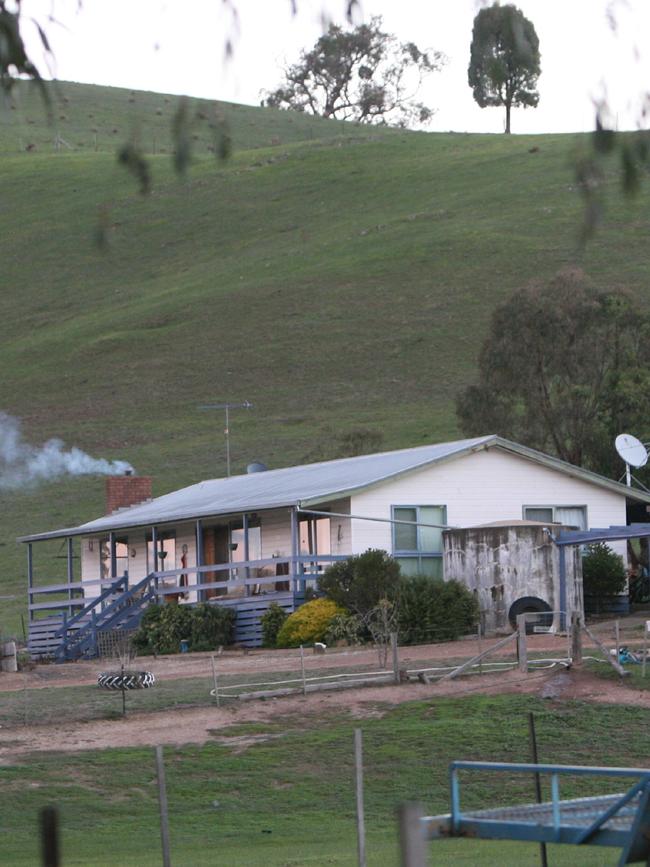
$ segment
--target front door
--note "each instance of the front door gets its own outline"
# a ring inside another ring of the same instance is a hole
[[[222,565],[228,563],[230,559],[229,540],[229,526],[206,527],[203,531],[203,565],[217,564]],[[202,583],[222,582],[228,580],[229,576],[228,570],[202,572]],[[221,588],[209,589],[205,591],[205,598],[207,599],[228,594],[226,587]]]

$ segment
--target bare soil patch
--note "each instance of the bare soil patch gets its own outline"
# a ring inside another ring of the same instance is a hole
[[[215,740],[240,752],[253,744],[278,734],[228,736],[227,729],[236,724],[255,722],[269,724],[284,716],[326,716],[332,713],[349,713],[352,718],[380,717],[388,707],[411,701],[434,700],[440,696],[459,696],[473,692],[521,693],[542,696],[544,690],[560,673],[555,670],[523,675],[517,671],[464,678],[458,681],[430,684],[407,684],[287,697],[256,702],[232,702],[221,708],[186,709],[133,715],[120,720],[95,721],[69,726],[31,726],[0,730],[0,764],[10,764],[22,755],[34,752],[73,752],[111,747],[200,744]],[[564,672],[551,701],[584,700],[603,703],[615,703],[650,708],[650,694],[629,688],[625,684],[601,679],[587,672]]]
[[[119,663],[111,659],[59,664],[39,664],[33,670],[14,674],[0,673],[0,691],[29,688],[73,686],[95,684],[99,672],[119,669]],[[219,673],[225,675],[240,673],[246,674],[299,669],[299,650],[253,650],[249,652],[226,650],[216,658]],[[211,676],[211,653],[190,653],[170,656],[138,657],[132,668],[153,671],[157,679],[169,679]],[[442,662],[470,657],[478,652],[476,639],[468,638],[452,642],[399,648],[400,661],[405,664],[421,661]],[[330,648],[325,655],[307,653],[305,657],[306,669],[372,666],[378,666],[378,657],[375,648]],[[529,636],[528,646],[530,651],[552,650],[555,655],[566,655],[567,639],[549,635]],[[514,643],[494,655],[502,657],[513,654]],[[490,643],[484,640],[484,648]]]
[[[153,712],[131,712],[126,718],[50,725],[8,726],[0,727],[0,764],[9,764],[28,752],[71,752],[111,747],[198,744],[216,741],[239,752],[262,740],[282,736],[275,733],[229,734],[227,728],[244,723],[272,724],[284,716],[315,717],[348,713],[352,719],[380,718],[390,706],[423,699],[435,701],[437,696],[460,696],[474,692],[522,693],[534,695],[555,703],[574,700],[631,705],[650,709],[650,693],[629,687],[625,682],[603,679],[585,670],[555,668],[523,674],[516,670],[466,677],[441,683],[376,686],[248,702],[230,700],[220,707],[182,708]],[[40,665],[31,672],[0,675],[0,691],[27,688],[53,689],[95,683],[98,672],[116,667],[113,661],[104,660],[60,665]],[[226,651],[217,658],[218,670],[223,676],[296,670],[300,651]],[[211,676],[210,654],[188,654],[176,656],[138,659],[136,667],[153,671],[159,681]],[[450,643],[400,648],[400,662],[405,668],[439,664],[472,656],[478,650],[475,638]],[[329,649],[326,655],[306,656],[306,669],[377,667],[377,654],[373,648]],[[566,655],[566,638],[544,635],[528,637],[529,654],[542,652],[557,659]],[[514,645],[509,645],[496,655],[512,658]]]

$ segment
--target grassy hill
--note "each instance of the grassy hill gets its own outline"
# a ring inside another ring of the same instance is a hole
[[[236,148],[232,160],[220,164],[207,149],[215,130],[197,119],[196,160],[184,182],[171,171],[169,123],[177,98],[66,83],[55,97],[62,137],[74,147],[55,147],[41,107],[25,87],[0,117],[0,322],[0,408],[23,419],[26,437],[37,444],[55,435],[98,456],[129,459],[141,473],[155,476],[155,494],[225,471],[222,417],[196,408],[206,402],[250,399],[255,409],[232,415],[233,471],[258,458],[273,467],[337,452],[337,438],[356,427],[370,430],[387,449],[457,436],[454,396],[474,375],[476,357],[494,305],[531,278],[546,278],[568,264],[581,264],[598,285],[623,284],[645,301],[650,267],[647,255],[649,212],[645,199],[631,206],[611,190],[605,229],[583,254],[575,245],[582,211],[570,164],[583,143],[580,136],[508,137],[371,130],[263,109],[225,106]],[[15,535],[79,522],[103,512],[103,481],[87,478],[53,484],[32,491],[0,493],[1,594],[18,598],[3,601],[0,626],[15,633],[23,600],[23,551],[14,543]],[[153,193],[143,199],[134,181],[116,161],[113,151],[136,130],[144,148],[152,152]],[[109,242],[103,251],[92,240],[100,223]],[[193,101],[193,108],[211,118],[212,105]]]
[[[172,152],[171,124],[182,98],[176,96],[67,82],[48,84],[51,118],[48,124],[41,93],[32,83],[18,81],[8,102],[0,104],[0,153],[5,154],[25,151],[51,153],[57,151],[114,153],[117,145],[132,139],[147,154],[163,154]],[[248,106],[193,98],[186,100],[191,125],[190,134],[197,155],[210,155],[218,131],[226,124],[236,149],[248,149],[308,140],[324,140],[357,134],[355,127],[349,124],[328,121],[302,114],[291,114],[268,109],[263,111]]]

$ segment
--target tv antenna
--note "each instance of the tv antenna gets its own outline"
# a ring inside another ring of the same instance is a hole
[[[648,461],[648,451],[646,445],[637,438],[630,434],[621,433],[615,438],[615,447],[619,455],[625,463],[625,480],[628,487],[632,487],[632,480],[636,481],[640,486],[645,488],[632,474],[631,467],[638,468],[645,466]]]
[[[225,427],[224,431],[226,443],[226,451],[227,477],[230,477],[231,473],[230,440],[229,418],[230,410],[240,408],[250,409],[254,406],[248,400],[238,403],[231,403],[229,402],[198,406],[200,410],[225,410]]]

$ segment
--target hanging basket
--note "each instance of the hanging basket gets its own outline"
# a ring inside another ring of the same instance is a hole
[[[114,671],[112,672],[103,672],[98,675],[98,686],[103,689],[120,691],[121,690],[144,689],[152,687],[155,683],[155,677],[152,672],[144,671]]]

